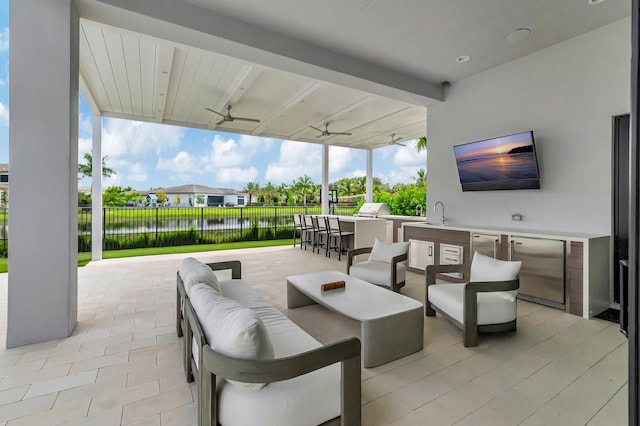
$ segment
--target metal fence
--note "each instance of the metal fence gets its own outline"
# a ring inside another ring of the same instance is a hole
[[[290,238],[293,234],[293,214],[320,214],[321,206],[250,206],[248,207],[169,207],[149,208],[103,207],[103,250],[200,244],[205,244]],[[78,251],[91,251],[91,207],[83,207],[78,209]],[[341,205],[333,205],[333,214],[352,215],[355,211],[355,205]]]

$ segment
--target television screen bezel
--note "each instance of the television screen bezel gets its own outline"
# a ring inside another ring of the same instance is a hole
[[[462,144],[454,145],[454,159],[458,176],[463,192],[474,191],[516,190],[531,189],[540,189],[540,175],[537,151],[533,129],[528,131],[519,132],[475,141]],[[476,182],[463,183],[461,178],[455,151],[456,147],[480,143],[493,140],[527,133],[530,134],[533,155],[535,164],[537,177],[534,179],[515,179],[504,181],[498,181]]]

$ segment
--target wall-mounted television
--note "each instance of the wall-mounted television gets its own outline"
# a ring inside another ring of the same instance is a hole
[[[533,132],[529,131],[515,134],[454,146],[454,152],[459,176],[463,191],[515,190],[520,189],[540,189],[540,183]]]

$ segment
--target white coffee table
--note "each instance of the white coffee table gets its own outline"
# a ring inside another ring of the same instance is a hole
[[[361,322],[362,356],[364,367],[374,367],[414,353],[423,348],[423,331],[424,327],[423,304],[413,299],[337,271],[325,271],[287,277],[287,304],[290,309],[317,303],[346,316]],[[325,282],[346,281],[346,288],[322,292],[320,286]]]

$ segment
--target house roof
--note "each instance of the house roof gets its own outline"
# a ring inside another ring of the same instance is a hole
[[[9,170],[9,164],[7,163],[0,163],[0,173],[6,172],[7,174]]]
[[[163,191],[168,194],[204,194],[227,195],[242,194],[242,192],[233,189],[223,188],[215,188],[203,185],[193,184],[189,184],[185,185],[181,185],[172,187],[166,187],[159,190]]]

